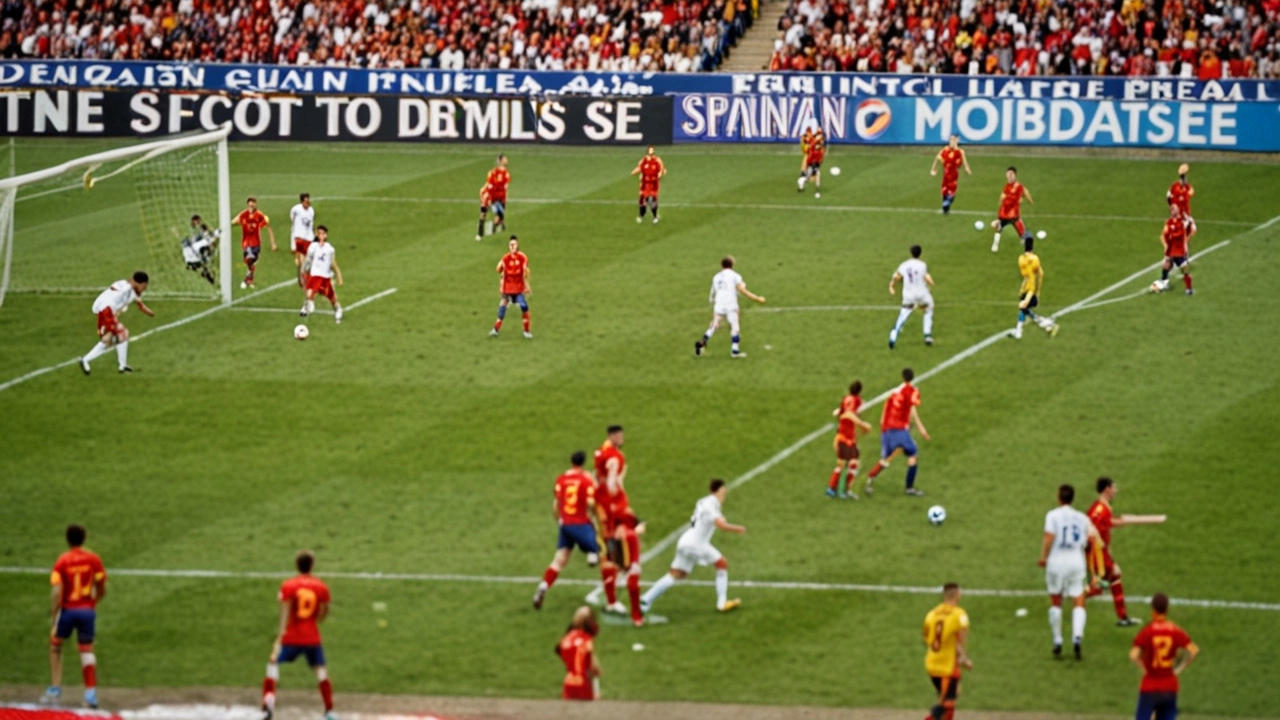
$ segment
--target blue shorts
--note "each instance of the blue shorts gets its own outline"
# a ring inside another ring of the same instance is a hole
[[[1187,257],[1184,255],[1180,256],[1166,256],[1166,259],[1170,261],[1174,266],[1183,267],[1187,262]]]
[[[518,306],[524,311],[528,312],[528,303],[523,293],[519,293],[515,294],[503,294],[503,297],[510,302],[514,302]]]
[[[909,430],[901,429],[881,431],[881,459],[888,458],[895,450],[900,449],[909,457],[914,457],[917,453],[917,448]]]
[[[247,246],[243,248],[243,256],[245,260],[255,263],[259,258],[261,250],[261,246]]]
[[[586,522],[586,524],[562,525],[559,530],[558,549],[572,549],[576,546],[585,552],[599,554],[599,547],[594,526]]]
[[[282,663],[289,663],[293,661],[300,655],[305,656],[308,663],[309,667],[317,667],[326,665],[324,653],[322,645],[307,646],[293,645],[283,645],[277,658],[277,662]]]
[[[78,643],[86,645],[93,642],[95,636],[96,612],[92,609],[83,608],[79,609],[60,609],[55,635],[60,639],[68,639],[74,629],[77,633]]]
[[[1178,714],[1177,699],[1177,694],[1168,692],[1145,692],[1140,694],[1135,718],[1139,720],[1152,720],[1154,714],[1155,720],[1176,720]]]
[[[500,216],[505,215],[505,205],[503,201],[495,200],[491,202],[491,209],[495,214]]]

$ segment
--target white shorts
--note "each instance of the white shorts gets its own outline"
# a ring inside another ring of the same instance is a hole
[[[678,544],[675,557],[672,562],[671,567],[688,574],[697,566],[705,566],[714,565],[722,558],[722,554],[713,546],[709,544]]]
[[[1085,589],[1086,569],[1082,557],[1080,562],[1071,561],[1065,562],[1061,561],[1056,562],[1051,558],[1047,565],[1046,572],[1046,586],[1049,594],[1074,598],[1083,594]]]
[[[732,335],[739,335],[739,308],[716,308],[712,326],[714,328],[718,327],[720,318],[723,317],[729,324]]]
[[[904,307],[932,307],[934,303],[931,293],[927,292],[921,293],[909,293],[904,290],[902,302]]]

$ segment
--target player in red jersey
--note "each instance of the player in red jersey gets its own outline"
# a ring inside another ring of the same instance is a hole
[[[50,577],[52,629],[50,635],[50,658],[51,684],[41,699],[43,703],[57,704],[61,698],[62,660],[62,644],[76,631],[84,686],[84,702],[90,708],[98,708],[98,699],[96,689],[96,659],[93,650],[96,622],[96,604],[105,597],[107,576],[99,555],[82,548],[87,534],[84,526],[70,525],[66,530],[65,538],[70,549],[57,558]]]
[[[943,166],[943,177],[941,187],[942,202],[941,209],[944,214],[948,214],[954,201],[958,186],[959,171],[962,166],[967,174],[972,175],[965,152],[959,146],[959,136],[953,133],[949,139],[949,144],[936,155],[930,170],[931,176],[936,176],[938,163],[941,162]]]
[[[833,498],[858,500],[858,496],[851,489],[856,479],[859,466],[859,453],[857,445],[857,428],[861,427],[865,433],[871,431],[871,425],[857,415],[863,403],[860,395],[863,383],[856,379],[849,387],[849,394],[842,399],[840,406],[832,412],[837,419],[837,432],[834,441],[837,464],[831,476],[826,494]],[[843,491],[837,494],[840,476],[847,472]]]
[[[149,285],[149,277],[146,272],[137,271],[129,278],[114,282],[96,298],[92,306],[92,311],[96,316],[99,341],[79,362],[83,373],[88,376],[91,371],[90,362],[108,352],[113,347],[117,350],[119,373],[130,373],[134,370],[128,363],[129,331],[118,318],[132,304],[136,304],[140,312],[153,318],[155,314],[140,298]]]
[[[1166,222],[1162,230],[1161,240],[1164,250],[1164,255],[1161,272],[1161,278],[1153,287],[1161,291],[1168,290],[1168,276],[1175,265],[1181,270],[1186,295],[1193,295],[1192,280],[1189,265],[1189,242],[1196,230],[1194,225],[1183,213],[1181,206],[1175,203],[1169,203],[1170,217]]]
[[[556,553],[537,588],[533,600],[534,609],[540,610],[547,593],[567,563],[575,546],[590,556],[598,556],[600,550],[597,540],[598,533],[592,519],[596,511],[596,482],[584,469],[587,454],[583,451],[575,451],[571,457],[571,468],[557,478],[554,489],[553,513],[559,522],[559,534]],[[605,572],[602,567],[602,581]]]
[[[802,162],[800,175],[797,183],[799,192],[803,192],[808,179],[812,179],[815,187],[815,198],[820,198],[820,181],[821,165],[825,157],[826,147],[826,139],[824,131],[812,120],[810,125],[802,135],[801,144]]]
[[[261,251],[261,231],[265,226],[270,240],[272,252],[278,251],[276,240],[268,217],[257,209],[257,202],[255,197],[249,196],[246,201],[246,208],[239,213],[232,221],[232,225],[239,225],[242,229],[242,246],[243,260],[248,270],[245,278],[241,285],[241,289],[253,286],[257,262]]]
[[[1192,235],[1196,230],[1190,203],[1195,194],[1195,188],[1188,183],[1189,164],[1183,163],[1178,168],[1179,179],[1172,184],[1166,194],[1167,202],[1171,205],[1177,205],[1190,226]]]
[[[658,200],[660,180],[667,172],[664,164],[660,157],[656,155],[655,147],[651,145],[644,156],[630,174],[633,176],[640,175],[639,202],[639,209],[636,222],[641,223],[647,209],[652,212],[654,225],[659,222]]]
[[[902,371],[903,383],[891,393],[884,406],[881,421],[881,459],[869,472],[865,488],[866,495],[872,495],[874,480],[882,470],[888,467],[892,456],[900,450],[907,455],[906,495],[923,496],[923,492],[914,486],[917,470],[917,448],[910,432],[912,421],[925,441],[931,439],[918,415],[917,407],[920,403],[920,392],[911,383],[915,375],[910,367]]]
[[[509,242],[509,252],[503,256],[496,268],[497,273],[501,275],[500,286],[500,300],[497,312],[497,319],[490,333],[490,337],[498,337],[508,306],[513,301],[521,308],[522,314],[523,336],[527,339],[532,339],[530,313],[527,298],[531,293],[530,274],[527,256],[519,250],[519,242],[516,235],[511,235]]]
[[[991,252],[998,252],[1001,234],[1005,226],[1012,224],[1019,235],[1024,241],[1032,236],[1021,219],[1020,205],[1023,198],[1034,205],[1034,201],[1028,189],[1017,180],[1017,169],[1011,165],[1006,171],[1007,182],[1002,191],[997,219],[992,222],[991,226],[995,232]]]
[[[1114,481],[1107,477],[1100,477],[1096,483],[1098,498],[1089,508],[1087,515],[1097,529],[1102,542],[1091,546],[1088,554],[1091,575],[1101,581],[1090,586],[1087,592],[1088,597],[1102,595],[1104,584],[1109,586],[1118,620],[1117,625],[1128,626],[1138,624],[1137,620],[1128,616],[1121,577],[1121,570],[1112,557],[1111,528],[1119,526],[1163,523],[1166,516],[1113,515],[1112,504],[1117,493],[1117,487]]]
[[[606,598],[605,613],[626,614],[627,608],[617,601],[616,583],[619,570],[625,570],[631,618],[636,627],[643,624],[643,614],[640,610],[641,553],[640,538],[644,531],[644,524],[640,522],[631,506],[625,489],[626,459],[621,450],[625,439],[623,426],[613,425],[607,428],[607,439],[595,453],[596,503],[606,555],[602,565]]]
[[[303,655],[317,678],[325,709],[325,720],[335,720],[333,709],[332,688],[327,672],[325,657],[318,625],[327,617],[331,594],[325,583],[311,575],[316,556],[310,551],[302,550],[295,557],[295,566],[300,574],[283,582],[278,595],[280,610],[279,630],[269,660],[263,685],[262,708],[265,720],[271,720],[274,711],[276,696],[276,686],[279,679],[279,663],[289,663]]]
[[[492,208],[495,220],[492,230],[506,229],[505,220],[505,205],[507,201],[507,189],[511,179],[510,173],[507,169],[507,159],[505,155],[501,154],[497,156],[495,166],[488,173],[485,184],[481,189],[480,194],[481,202],[477,233],[475,240],[481,241],[485,233],[485,222],[488,211]]]
[[[1178,676],[1192,663],[1199,652],[1199,648],[1184,630],[1167,619],[1169,600],[1165,593],[1156,593],[1152,598],[1153,619],[1136,637],[1129,654],[1130,659],[1143,670],[1139,699],[1135,716],[1136,720],[1175,720],[1178,714],[1177,695],[1179,688]]]
[[[556,646],[555,651],[565,665],[566,673],[562,688],[562,699],[567,700],[596,700],[599,696],[599,680],[601,670],[594,652],[594,639],[600,630],[592,609],[588,606],[581,606],[575,613],[567,632]]]

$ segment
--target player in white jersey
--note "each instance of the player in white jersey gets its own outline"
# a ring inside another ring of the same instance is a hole
[[[313,229],[315,217],[315,210],[311,203],[309,193],[300,193],[300,203],[294,205],[290,210],[291,228],[291,247],[295,260],[295,264],[299,269],[299,285],[303,284],[304,280],[301,269],[310,246],[315,237]]]
[[[112,284],[97,297],[92,306],[92,311],[96,315],[99,341],[79,362],[84,375],[90,375],[90,362],[108,352],[114,346],[117,352],[120,373],[134,372],[127,361],[129,334],[127,329],[118,318],[132,304],[136,304],[141,312],[148,316],[154,316],[154,312],[142,302],[141,296],[148,286],[149,276],[144,271],[136,271],[131,278],[120,280]]]
[[[668,574],[659,579],[641,598],[641,610],[647,615],[654,601],[679,580],[685,579],[695,566],[714,565],[716,569],[715,584],[717,595],[717,609],[721,612],[726,612],[740,606],[741,600],[727,598],[728,584],[727,560],[710,542],[716,529],[743,534],[747,533],[745,527],[728,523],[722,513],[722,506],[728,491],[726,483],[719,479],[713,479],[709,487],[709,495],[704,497],[697,503],[688,529],[682,534],[677,542],[676,554]]]
[[[217,242],[218,233],[207,226],[199,215],[193,215],[190,221],[191,229],[188,236],[182,237],[177,228],[170,228],[175,236],[179,237],[181,250],[187,269],[198,273],[211,284],[217,284],[210,263],[214,248]]]
[[[910,248],[911,258],[901,263],[889,282],[889,294],[896,295],[896,285],[899,280],[903,281],[902,296],[902,304],[898,319],[889,336],[889,349],[895,348],[900,331],[911,314],[917,308],[922,309],[924,314],[923,327],[925,345],[933,345],[932,333],[934,302],[930,290],[935,283],[928,272],[927,264],[921,260],[922,248],[918,245],[914,245]]]
[[[1085,554],[1088,541],[1101,544],[1102,540],[1088,516],[1072,507],[1075,492],[1073,486],[1064,483],[1058,490],[1059,506],[1046,514],[1041,556],[1038,565],[1046,569],[1046,583],[1051,602],[1049,620],[1053,638],[1053,655],[1060,659],[1063,644],[1062,627],[1062,600],[1065,595],[1073,600],[1072,620],[1072,638],[1076,660],[1082,659],[1082,640],[1086,622],[1085,595],[1087,568]]]
[[[314,311],[314,298],[317,293],[325,296],[332,304],[335,316],[335,324],[340,324],[343,317],[343,310],[336,297],[332,281],[336,274],[337,286],[343,286],[342,272],[336,261],[336,252],[333,246],[327,242],[327,228],[321,225],[316,228],[314,242],[310,243],[306,257],[300,271],[306,275],[306,299],[299,315],[304,318]]]
[[[695,356],[701,356],[719,325],[722,318],[729,323],[731,332],[731,357],[736,358],[745,358],[747,354],[740,351],[740,335],[738,294],[740,293],[752,300],[762,304],[766,303],[766,297],[756,295],[748,290],[742,277],[733,269],[735,261],[732,256],[727,256],[721,260],[722,270],[713,277],[709,300],[713,307],[713,318],[709,327],[700,340],[695,343]]]

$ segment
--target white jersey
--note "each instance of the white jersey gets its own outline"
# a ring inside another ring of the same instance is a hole
[[[291,208],[290,215],[292,226],[292,237],[309,241],[314,240],[314,223],[315,211],[314,206],[304,208],[302,204],[298,203]]]
[[[311,276],[316,277],[333,278],[332,268],[336,252],[333,246],[327,242],[323,243],[317,242],[312,244],[308,250],[306,258],[306,272]]]
[[[716,528],[716,520],[723,518],[719,499],[713,495],[708,495],[699,500],[695,507],[689,527],[681,536],[678,542],[679,546],[702,546],[709,545]]]
[[[134,290],[129,280],[123,279],[114,283],[101,293],[93,303],[92,310],[95,315],[101,312],[110,307],[117,316],[126,311],[129,305],[140,297]]]
[[[1085,514],[1067,505],[1062,505],[1046,513],[1044,532],[1054,537],[1048,560],[1050,565],[1063,564],[1085,566],[1084,548],[1089,539],[1089,531],[1093,525]]]
[[[212,253],[212,232],[201,231],[181,240],[181,247],[185,262],[189,264],[200,264]]]
[[[716,311],[725,310],[738,310],[738,285],[745,285],[743,277],[730,268],[722,270],[713,277],[710,293],[710,299]]]
[[[901,263],[896,272],[903,280],[903,298],[929,295],[929,287],[925,279],[928,272],[926,263],[916,258],[911,258]]]

